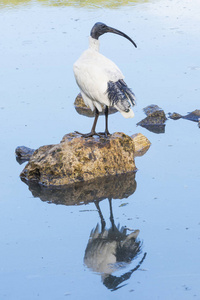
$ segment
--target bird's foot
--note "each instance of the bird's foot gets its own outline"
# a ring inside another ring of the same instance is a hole
[[[86,138],[91,137],[95,135],[99,136],[100,138],[100,134],[95,132],[96,131],[92,131],[86,134],[81,133],[77,131],[74,132],[77,133],[81,135],[82,137]]]
[[[101,136],[105,136],[106,138],[111,135],[109,132],[110,131],[106,131],[104,132],[99,132],[98,135]]]
[[[100,137],[105,136],[106,138],[111,135],[110,134],[108,131],[102,132],[98,132],[98,133],[94,131],[92,131],[86,134],[81,133],[77,131],[74,132],[77,133],[81,135],[82,137],[86,138],[91,137],[95,135],[99,136]]]

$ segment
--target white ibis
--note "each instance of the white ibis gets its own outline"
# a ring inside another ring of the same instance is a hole
[[[89,106],[92,111],[95,109],[95,119],[90,133],[86,134],[80,134],[84,137],[89,137],[95,135],[100,135],[103,133],[95,133],[96,126],[100,111],[102,111],[102,105],[105,105],[105,134],[106,138],[109,134],[108,127],[108,107],[113,106],[126,118],[135,117],[132,108],[130,107],[135,105],[135,96],[134,94],[124,81],[124,76],[117,66],[110,60],[101,54],[99,52],[99,42],[98,38],[105,33],[114,33],[122,36],[129,40],[135,47],[137,47],[134,41],[124,33],[118,30],[108,26],[103,23],[99,22],[92,27],[89,40],[89,47],[74,64],[73,68],[76,81],[80,89],[84,101],[87,106]]]
[[[139,229],[127,234],[128,229],[124,227],[116,226],[114,220],[112,209],[112,199],[108,197],[110,209],[110,216],[111,226],[108,230],[106,227],[106,223],[100,208],[98,200],[94,202],[98,211],[101,222],[101,231],[98,224],[91,232],[89,240],[85,251],[84,262],[86,266],[95,272],[100,273],[104,285],[113,291],[123,286],[122,284],[120,287],[120,284],[129,279],[133,273],[140,267],[146,256],[146,252],[141,261],[137,265],[137,266],[120,276],[111,275],[116,271],[118,271],[124,268],[129,266],[132,261],[137,258],[141,251],[142,242],[138,239]]]

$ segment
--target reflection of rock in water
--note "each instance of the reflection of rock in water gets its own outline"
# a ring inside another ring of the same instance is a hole
[[[99,201],[95,202],[101,221],[101,232],[98,223],[96,228],[91,231],[90,237],[85,251],[84,262],[88,268],[92,270],[101,274],[102,280],[105,286],[113,291],[124,286],[118,286],[123,282],[130,278],[134,271],[135,271],[139,268],[146,256],[146,252],[142,259],[136,267],[125,273],[121,276],[115,276],[111,273],[126,267],[141,253],[141,243],[138,239],[139,230],[136,230],[128,234],[127,233],[128,229],[124,227],[115,227],[114,220],[112,210],[112,206],[111,199],[109,199],[110,209],[110,214],[111,228],[107,229],[105,226],[106,224],[99,206]]]
[[[87,203],[92,202],[96,200],[102,200],[106,198],[120,199],[128,197],[135,192],[136,188],[135,173],[131,171],[131,173],[124,174],[117,176],[109,176],[86,182],[77,183],[70,185],[58,187],[45,187],[38,184],[24,181],[28,184],[30,190],[34,197],[39,197],[43,201],[45,201],[57,204],[70,205],[74,205]]]

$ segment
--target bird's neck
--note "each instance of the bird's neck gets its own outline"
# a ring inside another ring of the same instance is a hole
[[[95,51],[99,51],[99,40],[95,39],[90,36],[89,39],[89,48],[95,50]]]

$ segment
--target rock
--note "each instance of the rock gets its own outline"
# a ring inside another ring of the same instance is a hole
[[[130,137],[133,139],[135,148],[134,155],[134,157],[136,157],[144,155],[146,153],[150,146],[150,142],[149,141],[143,134],[139,133],[135,134],[134,134]]]
[[[28,161],[34,152],[36,150],[23,146],[18,146],[15,150],[16,158],[18,162],[18,163],[22,164],[23,162]]]
[[[181,114],[175,113],[175,112],[171,114],[170,112],[169,114],[169,118],[176,120],[181,118],[196,122],[199,122],[200,118],[200,110],[197,109],[193,111],[184,116],[180,115]]]
[[[197,109],[193,111],[182,117],[182,118],[196,122],[198,122],[200,119],[200,110],[197,110]]]
[[[24,146],[19,146],[15,149],[15,153],[18,158],[23,159],[29,160],[35,150]]]
[[[146,118],[137,123],[137,125],[139,125],[155,133],[164,133],[165,131],[165,122],[167,119],[165,113],[161,108],[156,105],[149,105],[143,109],[144,111],[147,116]]]
[[[86,139],[82,137],[77,133],[70,133],[65,135],[60,143],[56,145],[50,145],[41,147],[34,152],[29,161],[20,175],[23,180],[36,182],[45,186],[53,185],[58,186],[70,184],[77,182],[88,181],[100,177],[123,174],[129,172],[136,171],[134,157],[140,155],[150,147],[150,143],[147,138],[136,135],[132,137],[128,136],[123,133],[115,133],[107,138],[92,137]],[[141,140],[141,145],[139,144]]]
[[[74,104],[76,110],[79,114],[84,115],[88,117],[94,117],[95,113],[95,112],[90,109],[90,108],[86,106],[80,93],[79,93],[76,98]],[[111,114],[118,112],[114,107],[109,107],[108,113]],[[105,111],[105,109],[103,105],[102,106],[102,112],[100,112],[100,115],[104,115]]]
[[[175,112],[171,113],[168,114],[170,119],[177,120],[183,117],[182,116],[182,115],[179,114]]]

